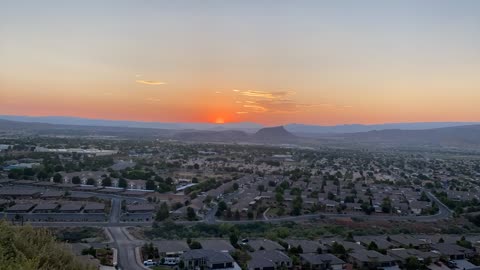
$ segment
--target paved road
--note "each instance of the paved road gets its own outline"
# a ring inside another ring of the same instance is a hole
[[[109,227],[107,229],[113,240],[113,244],[118,251],[118,265],[119,269],[126,270],[142,270],[145,268],[140,264],[143,262],[139,262],[136,257],[135,250],[138,247],[142,246],[144,242],[139,240],[134,239],[126,232],[126,228],[114,227]]]
[[[121,207],[121,199],[115,197],[111,199],[111,210],[110,214],[109,223],[117,223],[120,221]]]

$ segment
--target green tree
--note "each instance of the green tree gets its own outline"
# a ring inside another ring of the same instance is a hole
[[[302,196],[297,196],[292,202],[292,215],[293,215],[297,216],[301,214],[302,209],[303,201],[301,197]]]
[[[119,178],[118,183],[118,187],[123,188],[127,188],[127,184],[128,186],[126,179],[122,178]]]
[[[233,190],[235,190],[235,191],[239,189],[239,184],[235,182],[235,184],[234,182],[232,188],[233,186]]]
[[[343,245],[336,242],[334,242],[331,247],[331,250],[332,254],[337,255],[346,255],[347,253],[347,251]]]
[[[220,201],[218,204],[217,211],[215,215],[219,217],[223,215],[223,212],[227,210],[227,205],[224,201]]]
[[[159,210],[157,211],[155,219],[157,220],[155,221],[162,221],[168,218],[169,216],[169,208],[166,202],[163,202],[160,206]]]
[[[48,230],[40,228],[33,228],[29,225],[25,226],[12,226],[3,221],[0,221],[0,269],[11,270],[17,269],[28,270],[61,270],[65,269],[74,270],[90,270],[97,269],[92,265],[88,265],[81,261],[71,253],[69,248],[62,244],[57,242]]]
[[[282,194],[280,193],[276,193],[275,196],[276,201],[278,204],[282,204],[284,200],[284,198]]]
[[[190,207],[187,207],[187,219],[191,221],[196,220],[197,217],[194,209]]]
[[[86,182],[87,185],[95,185],[96,183],[95,179],[91,178],[88,178]]]
[[[53,176],[53,180],[55,183],[59,183],[63,182],[63,178],[61,174],[57,173]]]
[[[229,239],[232,246],[237,247],[238,245],[239,238],[236,232],[231,232],[229,236]]]
[[[378,249],[378,248],[377,244],[373,241],[371,241],[368,246],[367,249],[369,250],[373,250],[377,251]]]
[[[188,246],[192,249],[202,249],[202,245],[197,241],[192,241],[190,245]]]
[[[407,270],[416,270],[421,269],[421,264],[417,258],[415,257],[410,257],[406,259],[405,268]]]
[[[102,181],[102,186],[107,187],[112,186],[112,181],[110,177],[105,177],[107,178],[103,178]]]
[[[146,185],[146,189],[149,190],[154,190],[156,189],[156,185],[154,181],[152,180],[147,180]]]
[[[382,202],[381,206],[382,210],[382,212],[387,213],[391,213],[392,211],[392,206],[391,199],[389,197],[385,197]]]
[[[457,240],[457,245],[458,245],[465,248],[472,249],[473,247],[471,242],[467,240],[466,240],[465,236],[462,236],[460,240],[458,242]]]
[[[72,179],[72,184],[81,184],[81,180],[79,176],[74,176]]]
[[[37,177],[38,179],[43,181],[44,180],[48,179],[49,175],[48,174],[45,170],[41,170],[37,173]]]

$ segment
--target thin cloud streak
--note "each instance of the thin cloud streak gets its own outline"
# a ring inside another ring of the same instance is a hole
[[[233,91],[237,94],[239,98],[249,98],[241,101],[236,101],[237,104],[243,104],[242,107],[253,113],[296,113],[311,110],[316,108],[333,109],[331,110],[349,108],[351,106],[342,106],[326,103],[317,104],[299,103],[291,98],[297,93],[293,91],[270,91],[248,90],[242,90],[234,89]]]
[[[151,85],[164,85],[167,83],[165,82],[159,81],[143,80],[136,80],[136,82],[140,84]]]
[[[295,92],[291,91],[276,91],[272,92],[266,91],[250,90],[247,90],[243,91],[235,91],[238,92],[242,95],[248,97],[257,98],[274,99],[278,99],[287,97],[295,94]]]

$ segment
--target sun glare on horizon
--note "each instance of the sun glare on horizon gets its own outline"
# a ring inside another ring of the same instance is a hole
[[[216,124],[224,124],[225,122],[224,118],[220,117],[217,117],[215,121]]]

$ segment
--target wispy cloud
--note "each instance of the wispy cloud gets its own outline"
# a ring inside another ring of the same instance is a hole
[[[245,104],[244,106],[243,104],[243,107],[252,111],[252,112],[261,113],[269,111],[267,108],[260,105],[256,105],[252,104],[248,105],[249,104]]]
[[[137,83],[148,85],[163,85],[167,83],[165,82],[160,81],[144,80],[136,80]]]
[[[315,108],[334,109],[345,108],[349,108],[349,106],[339,106],[332,104],[325,103],[313,104],[299,102],[293,99],[296,92],[288,90],[282,91],[270,91],[248,90],[243,90],[233,89],[240,101],[237,100],[236,103],[241,105],[244,110],[240,112],[263,113],[294,113],[311,110]]]
[[[245,91],[238,90],[238,94],[248,97],[257,98],[272,99],[276,99],[285,98],[287,97],[295,94],[295,92],[291,91],[271,91],[273,92],[268,91],[248,90],[243,90]]]
[[[248,114],[248,112],[244,111],[240,111],[236,112],[236,114]]]

